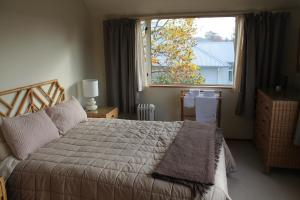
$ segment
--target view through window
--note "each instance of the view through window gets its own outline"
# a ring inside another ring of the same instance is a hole
[[[235,71],[234,67],[235,53],[236,21],[235,17],[208,17],[206,18],[188,18],[166,19],[153,19],[148,22],[148,27],[151,26],[149,39],[151,63],[151,84],[169,85],[233,85]]]

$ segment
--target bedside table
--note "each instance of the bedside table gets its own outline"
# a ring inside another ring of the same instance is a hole
[[[5,186],[5,182],[3,177],[0,177],[0,200],[7,200],[7,195]]]
[[[116,107],[110,107],[104,106],[99,108],[95,111],[86,111],[88,118],[118,118],[118,108]]]

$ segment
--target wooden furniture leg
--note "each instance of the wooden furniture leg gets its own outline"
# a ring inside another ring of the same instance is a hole
[[[5,186],[5,182],[3,177],[0,177],[0,200],[7,200],[7,195]]]

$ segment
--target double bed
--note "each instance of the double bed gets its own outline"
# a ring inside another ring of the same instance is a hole
[[[202,196],[194,196],[189,187],[173,182],[153,178],[152,172],[161,161],[183,125],[183,122],[140,121],[115,119],[88,119],[88,121],[80,123],[63,135],[40,148],[24,160],[18,161],[7,181],[7,188],[10,199],[21,200],[62,200],[81,199],[94,200],[98,199],[109,200],[141,200],[145,199],[152,200],[188,200],[192,199],[199,200],[225,200],[229,199],[227,184],[225,146],[222,146],[216,168],[214,185],[210,186],[206,193]],[[50,101],[54,104],[62,101],[63,93],[59,85],[57,90],[62,92],[59,99],[60,92],[56,92],[56,97],[53,96],[56,89],[51,92],[49,88],[57,83],[53,84],[51,81],[46,90],[43,85],[37,87],[45,90],[39,94],[45,93],[54,100]],[[44,109],[48,103],[35,99],[35,109]],[[41,91],[36,88],[37,84],[21,90]],[[50,98],[44,96],[41,100],[45,101]],[[29,109],[19,114],[33,111]],[[33,103],[29,95],[29,102]]]

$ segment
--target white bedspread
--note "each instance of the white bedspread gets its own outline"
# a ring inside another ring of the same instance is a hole
[[[87,199],[112,200],[191,200],[191,192],[189,188],[184,186],[152,178],[151,174],[154,168],[160,161],[182,126],[182,122],[154,122],[102,119],[90,119],[88,122],[82,123],[60,138],[48,144],[31,155],[27,160],[20,162],[14,170],[8,181],[9,199],[14,200],[25,200],[29,199],[50,200]],[[223,200],[230,199],[228,195],[225,163],[224,150],[222,149],[216,172],[215,181],[215,185],[211,187],[205,197],[198,197],[195,199],[214,200]]]

